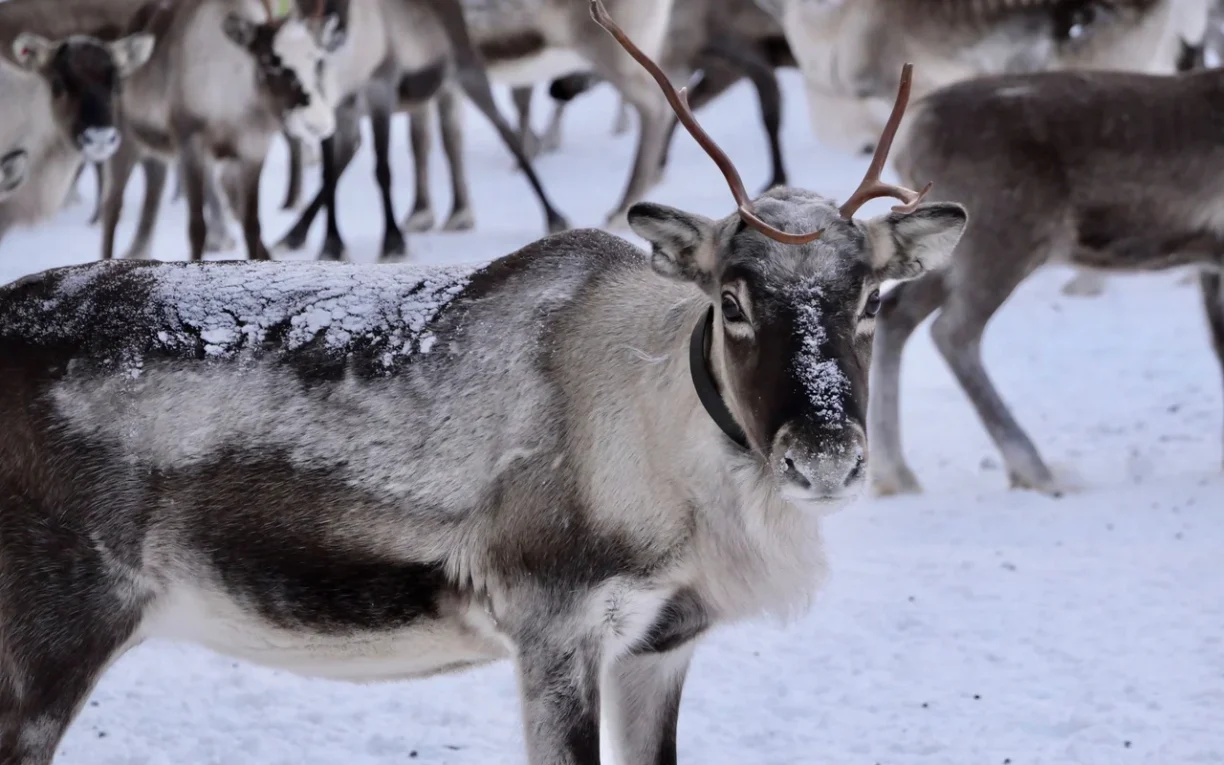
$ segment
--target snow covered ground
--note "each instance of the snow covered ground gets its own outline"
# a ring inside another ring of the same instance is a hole
[[[987,436],[922,328],[908,347],[903,378],[905,446],[927,492],[920,496],[859,502],[826,525],[832,580],[809,615],[794,624],[753,623],[717,632],[700,648],[685,694],[680,725],[681,762],[839,765],[1219,765],[1224,762],[1224,477],[1221,473],[1222,388],[1194,287],[1177,285],[1178,274],[1117,278],[1099,299],[1073,299],[1058,293],[1069,272],[1048,268],[1025,284],[993,322],[986,341],[987,367],[1050,463],[1076,475],[1084,489],[1058,500],[1010,491]],[[162,643],[141,645],[111,668],[63,744],[58,765],[418,763],[461,765],[525,762],[512,669],[507,665],[416,683],[358,686],[306,679],[243,664],[190,647]],[[524,181],[486,123],[472,110],[467,139],[478,230],[467,234],[426,234],[409,239],[415,258],[431,262],[479,261],[505,254],[543,234],[543,218]],[[572,106],[561,151],[536,165],[557,204],[575,225],[598,225],[620,196],[634,138],[609,136],[616,98],[606,86]],[[42,229],[14,233],[0,247],[0,282],[43,268],[96,259],[99,234],[86,226],[91,198]],[[788,73],[785,148],[793,181],[844,199],[867,164],[818,147],[810,136],[798,79]],[[752,90],[742,84],[703,113],[701,120],[734,157],[751,189],[767,179],[767,159]],[[717,169],[682,132],[665,182],[650,198],[719,217],[732,211],[731,197]],[[354,260],[373,260],[382,235],[369,141],[341,185],[341,222]],[[266,239],[274,242],[293,220],[276,209],[284,190],[283,148],[277,146],[264,179]],[[186,255],[184,208],[167,202],[154,250],[164,260]],[[394,148],[398,208],[408,209],[412,185],[405,125],[397,122]],[[432,170],[440,220],[448,210],[447,174],[439,151]],[[130,238],[143,182],[133,182],[120,247]],[[321,239],[319,225],[305,258]],[[877,200],[864,215],[890,204]]]

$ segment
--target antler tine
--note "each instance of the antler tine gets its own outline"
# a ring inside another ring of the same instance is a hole
[[[270,0],[260,0],[263,6],[267,15],[269,22],[273,22],[276,18],[274,10]]]
[[[326,0],[317,0],[314,16],[315,19],[322,19],[325,14],[325,6]]]
[[[913,64],[907,63],[903,66],[900,85],[893,109],[879,140],[867,172],[859,187],[841,207],[839,211],[842,217],[849,219],[867,201],[881,197],[893,197],[905,203],[891,208],[899,212],[912,212],[934,185],[930,182],[920,191],[916,192],[910,189],[880,182],[880,175],[884,169],[891,146],[907,105],[911,87]]]
[[[634,44],[608,14],[601,0],[590,0],[590,12],[594,20],[612,36],[656,81],[680,122],[713,160],[725,177],[736,201],[741,218],[749,225],[763,234],[777,241],[789,244],[803,244],[813,241],[822,235],[823,230],[799,235],[786,233],[767,224],[752,211],[750,199],[739,174],[731,160],[697,122],[688,103],[685,87],[677,91],[660,67]]]

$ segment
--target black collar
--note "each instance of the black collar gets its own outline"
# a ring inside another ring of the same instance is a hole
[[[697,394],[706,411],[720,428],[732,441],[746,451],[750,448],[745,434],[727,407],[719,391],[717,383],[709,370],[709,352],[711,340],[710,331],[713,325],[714,315],[714,307],[710,306],[704,318],[696,324],[691,334],[689,359],[691,376]]]

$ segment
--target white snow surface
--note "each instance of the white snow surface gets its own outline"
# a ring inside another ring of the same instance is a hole
[[[809,614],[788,626],[762,621],[717,630],[703,642],[693,665],[681,710],[679,740],[681,763],[783,765],[1219,765],[1224,762],[1224,478],[1221,474],[1222,386],[1194,287],[1179,284],[1180,273],[1119,277],[1100,298],[1068,298],[1058,292],[1070,271],[1049,267],[1027,280],[992,322],[984,342],[985,363],[1006,400],[1055,470],[1074,476],[1081,488],[1059,499],[1009,489],[995,450],[922,326],[909,345],[903,369],[903,422],[908,455],[926,490],[920,496],[863,500],[825,521],[831,578]],[[526,763],[513,670],[509,664],[407,684],[354,685],[296,677],[177,644],[149,643],[132,650],[109,670],[64,741],[56,765],[325,765]],[[543,235],[543,215],[491,129],[472,112],[467,145],[478,230],[464,234],[431,233],[409,237],[413,259],[423,263],[481,263]],[[536,163],[553,199],[575,225],[597,225],[621,194],[635,138],[609,136],[617,96],[604,85],[567,111],[563,150]],[[0,280],[97,257],[100,234],[87,226],[93,181],[81,182],[88,199],[43,228],[13,232],[0,246]],[[792,180],[843,199],[857,184],[867,163],[816,144],[806,123],[801,82],[787,72],[784,144]],[[704,125],[732,154],[751,188],[769,176],[753,90],[743,82],[700,114]],[[666,177],[650,199],[721,217],[734,209],[731,196],[714,166],[680,130]],[[373,261],[383,229],[367,141],[340,186],[340,222],[354,260]],[[273,242],[294,217],[277,209],[284,189],[284,148],[276,146],[263,182],[265,236]],[[184,205],[167,201],[152,251],[163,260],[186,258]],[[397,205],[406,212],[413,187],[405,128],[399,116],[393,145]],[[130,236],[143,187],[135,174],[119,238]],[[450,199],[440,151],[432,168],[435,200]],[[322,237],[320,221],[306,254],[310,258]],[[888,200],[877,200],[863,214],[887,210]]]

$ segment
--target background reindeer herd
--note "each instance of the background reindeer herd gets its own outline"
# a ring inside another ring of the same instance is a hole
[[[320,212],[327,228],[318,258],[343,261],[347,251],[337,220],[337,183],[360,147],[363,121],[368,117],[384,228],[379,260],[407,258],[407,234],[431,229],[438,221],[427,180],[435,118],[450,169],[454,201],[441,228],[458,232],[476,227],[464,157],[462,111],[465,97],[490,121],[533,189],[548,233],[570,227],[532,163],[541,153],[564,151],[563,114],[585,92],[604,83],[618,90],[622,104],[611,132],[637,131],[636,148],[619,203],[605,216],[608,227],[623,228],[629,206],[647,196],[665,172],[678,121],[648,74],[592,22],[586,0],[3,0],[0,4],[0,243],[13,226],[49,225],[60,207],[77,202],[77,182],[95,175],[101,258],[112,259],[128,181],[138,166],[147,180],[138,225],[123,258],[146,258],[173,168],[173,199],[186,201],[191,260],[237,247],[229,232],[230,217],[239,222],[246,256],[255,260],[302,248]],[[679,83],[690,82],[689,101],[697,111],[745,77],[757,92],[772,164],[768,187],[789,183],[779,132],[783,99],[776,71],[791,66],[802,73],[811,128],[821,142],[856,155],[871,154],[889,112],[903,62],[914,62],[913,104],[892,163],[912,186],[930,180],[968,206],[973,223],[948,273],[892,291],[882,306],[872,407],[875,487],[886,494],[919,488],[900,456],[897,381],[901,348],[912,329],[937,308],[936,340],[1003,454],[1013,484],[1058,494],[1060,488],[987,379],[977,350],[985,323],[1023,278],[1047,261],[1082,267],[1065,292],[1098,294],[1104,271],[1218,264],[1224,217],[1201,205],[1183,214],[1167,211],[1170,189],[1214,203],[1218,160],[1208,140],[1195,155],[1141,189],[1127,184],[1109,151],[1090,152],[1094,139],[1067,137],[1067,148],[1092,159],[1074,171],[1066,161],[1033,153],[1026,142],[1071,133],[1056,120],[1081,91],[1102,87],[1102,101],[1134,114],[1125,146],[1139,166],[1170,161],[1161,148],[1220,125],[1224,79],[1208,72],[1219,60],[1221,30],[1214,0],[605,0],[625,31]],[[1075,234],[1045,229],[1017,244],[1008,220],[1033,218],[1043,198],[1083,199],[1116,187],[1127,189],[1126,206],[1156,209],[1143,234],[1099,246],[1085,240],[1087,228],[1126,229],[1112,197],[1083,211]],[[287,140],[291,158],[282,209],[302,209],[298,221],[269,248],[262,228],[258,194],[266,155],[277,139]],[[402,219],[394,204],[389,153],[392,116],[406,111],[416,176],[414,201]],[[1217,353],[1224,354],[1224,299],[1215,270],[1208,268],[1200,279]],[[1070,71],[1162,76],[1161,80],[1056,80],[1046,84],[1041,72]],[[545,90],[553,114],[539,135],[530,126],[535,91]],[[508,86],[517,114],[514,123],[500,112],[491,86]],[[313,198],[302,198],[306,171],[322,175]],[[1023,112],[1009,113],[1000,98],[1028,99]]]

